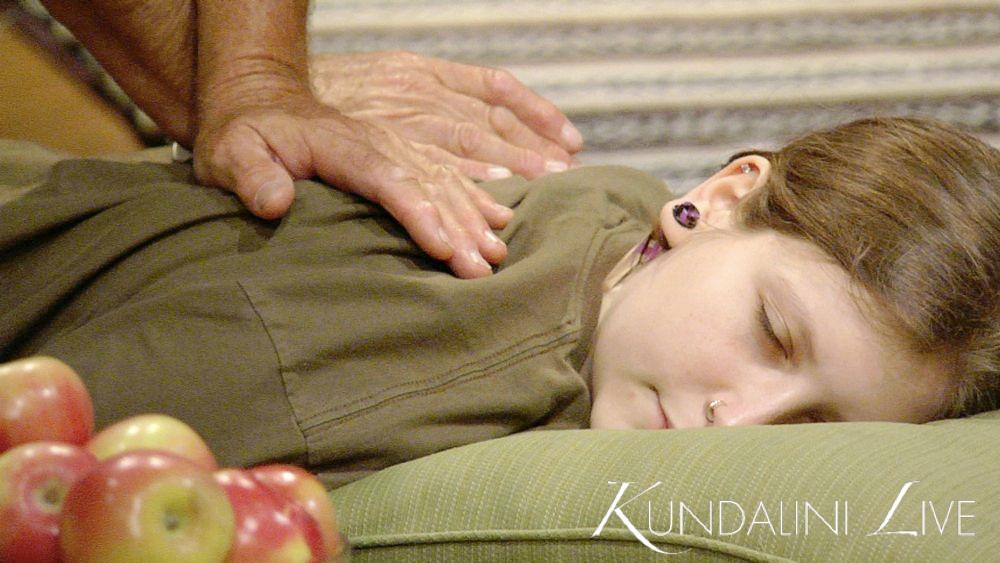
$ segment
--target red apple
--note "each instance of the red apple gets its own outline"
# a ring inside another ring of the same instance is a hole
[[[0,453],[20,444],[37,441],[64,442],[82,446],[90,437],[93,431],[94,419],[92,402],[84,384],[73,370],[63,362],[49,357],[32,357],[0,365]]]
[[[33,562],[55,562],[59,560],[59,519],[65,496],[72,486],[87,473],[97,467],[98,462],[91,453],[78,446],[52,442],[34,442],[18,446],[0,455],[0,561]]]
[[[261,482],[302,506],[316,522],[319,527],[323,540],[325,550],[329,556],[335,556],[341,553],[345,546],[345,540],[338,530],[334,508],[324,487],[313,474],[298,466],[283,464],[272,464],[249,468],[249,470],[257,481]]]
[[[223,469],[214,474],[216,480],[225,490],[228,495],[236,517],[236,534],[232,549],[226,561],[232,563],[284,562],[288,563],[326,561],[322,537],[317,524],[303,507],[255,479],[251,472],[238,469]]]
[[[131,451],[105,461],[75,484],[66,497],[60,522],[60,543],[64,559],[76,563],[148,562],[161,561],[214,562],[223,561],[232,544],[234,535],[234,514],[226,494],[213,478],[212,474],[197,463],[168,452],[148,451]]]
[[[140,450],[154,450],[171,452],[195,462],[210,472],[218,468],[215,458],[210,449],[201,437],[189,426],[176,418],[159,414],[146,414],[128,418],[103,429],[87,443],[86,447],[100,460],[105,460],[125,452]]]

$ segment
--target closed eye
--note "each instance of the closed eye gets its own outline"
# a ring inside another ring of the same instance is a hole
[[[775,332],[767,314],[764,301],[761,298],[757,314],[758,323],[769,341],[773,344],[773,346],[781,352],[783,356],[788,357],[788,354]]]

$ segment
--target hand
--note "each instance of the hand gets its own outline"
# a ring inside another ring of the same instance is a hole
[[[562,171],[576,162],[571,156],[582,148],[583,140],[578,131],[553,104],[530,90],[507,71],[460,64],[405,52],[383,52],[366,54],[322,55],[313,58],[309,66],[312,86],[319,100],[337,109],[345,116],[385,126],[410,142],[433,162],[453,166],[470,177],[483,180],[509,176],[511,171],[530,179],[546,173]]]
[[[496,204],[492,197],[451,166],[434,163],[404,139],[374,123],[349,118],[312,97],[308,92],[288,93],[270,98],[270,102],[243,107],[223,103],[227,111],[200,123],[194,154],[195,173],[200,182],[233,190],[253,213],[267,220],[284,216],[294,199],[293,180],[317,176],[339,188],[379,204],[398,220],[419,246],[432,257],[446,262],[455,275],[468,279],[492,274],[491,264],[499,264],[506,256],[506,247],[490,230],[504,227],[513,214],[510,209]]]

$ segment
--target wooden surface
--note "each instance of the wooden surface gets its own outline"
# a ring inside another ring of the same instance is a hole
[[[92,155],[125,152],[139,149],[143,146],[125,118],[113,110],[98,96],[66,72],[0,15],[0,51],[3,55],[0,67],[0,138],[31,140],[53,148],[81,155]]]

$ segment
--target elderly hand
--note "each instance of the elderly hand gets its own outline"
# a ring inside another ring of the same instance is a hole
[[[510,209],[496,204],[492,197],[451,166],[434,163],[407,141],[378,124],[350,118],[322,103],[305,91],[295,92],[294,87],[265,104],[257,103],[243,107],[229,103],[225,113],[201,123],[195,145],[195,174],[201,182],[233,190],[254,214],[268,219],[284,216],[294,199],[293,180],[317,176],[335,186],[379,204],[401,223],[417,244],[432,257],[446,262],[455,275],[468,279],[492,274],[491,264],[499,264],[506,256],[506,247],[490,228],[503,228],[513,215]]]
[[[548,172],[562,171],[575,162],[571,156],[582,148],[583,138],[566,117],[550,102],[530,90],[507,71],[461,64],[404,52],[316,56],[309,63],[312,87],[321,101],[336,108],[346,116],[384,126],[409,141],[433,162],[453,166],[470,177],[483,180],[505,177],[512,171],[530,179]]]

